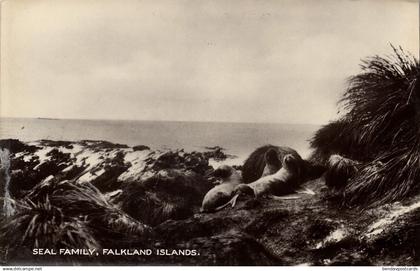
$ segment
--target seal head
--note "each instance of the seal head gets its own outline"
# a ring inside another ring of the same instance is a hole
[[[233,168],[229,166],[223,165],[214,171],[213,176],[216,178],[220,179],[220,184],[217,185],[209,191],[207,193],[204,197],[202,204],[201,211],[204,212],[208,212],[217,211],[218,207],[219,207],[229,202],[234,194],[234,190],[236,186],[242,182],[242,178],[240,172]]]

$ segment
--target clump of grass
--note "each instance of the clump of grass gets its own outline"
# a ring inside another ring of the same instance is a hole
[[[330,188],[341,192],[343,188],[345,188],[349,180],[357,174],[359,169],[360,163],[350,159],[343,157],[339,155],[335,154],[330,156],[328,163],[328,170],[324,173],[325,184]]]
[[[363,149],[363,145],[360,144],[359,139],[359,133],[352,128],[348,120],[343,118],[338,120],[330,122],[319,129],[314,135],[310,141],[310,145],[314,150],[309,159],[311,161],[326,165],[330,164],[330,156],[335,154],[336,155],[344,156],[350,159],[363,160],[367,160],[369,159]]]
[[[109,202],[99,190],[88,182],[87,184],[79,185],[72,184],[72,189],[62,191],[60,194],[55,196],[55,204],[61,206],[62,209],[66,216],[83,217],[88,221],[89,225],[100,237],[105,239],[107,235],[127,235],[141,237],[148,234],[150,232],[150,228],[142,223],[134,219]]]
[[[346,201],[350,203],[383,203],[401,199],[418,190],[420,183],[420,63],[413,57],[407,54],[400,48],[393,47],[395,55],[388,57],[382,57],[376,56],[363,62],[362,73],[351,78],[349,87],[342,100],[345,108],[349,110],[346,118],[354,129],[359,132],[359,143],[364,146],[367,153],[375,158],[364,166],[360,172],[350,181],[346,191]]]
[[[113,247],[124,246],[128,243],[134,243],[141,244],[151,233],[150,228],[142,223],[134,219],[109,202],[99,190],[90,184],[79,184],[65,180],[47,179],[36,186],[32,192],[28,194],[26,198],[16,202],[16,213],[4,222],[0,234],[2,239],[7,240],[6,245],[12,249],[16,249],[20,247],[33,248],[57,248],[98,249],[104,245]]]
[[[399,200],[418,192],[420,184],[420,144],[416,141],[409,146],[383,154],[372,162],[366,164],[355,178],[351,179],[345,191],[345,199],[348,204],[381,204],[394,201]]]
[[[148,225],[155,226],[169,219],[176,220],[185,219],[191,216],[199,210],[203,198],[206,193],[211,187],[211,183],[200,175],[191,171],[184,174],[180,171],[176,170],[167,170],[159,173],[151,177],[140,182],[131,182],[122,186],[122,193],[120,199],[121,209],[131,216],[143,222]]]
[[[365,151],[372,152],[375,157],[387,150],[391,146],[400,147],[400,142],[413,142],[413,136],[417,136],[419,131],[418,123],[419,119],[419,88],[418,81],[420,68],[418,61],[413,57],[408,55],[400,48],[393,47],[395,55],[386,57],[375,56],[363,61],[361,66],[362,73],[350,78],[349,83],[349,87],[345,93],[341,101],[344,109],[348,110],[345,119],[358,134],[358,142],[365,147]]]
[[[9,246],[16,247],[45,248],[70,248],[93,249],[99,249],[100,245],[96,241],[85,222],[77,218],[65,216],[60,208],[53,206],[47,197],[44,202],[34,203],[28,199],[23,200],[16,204],[17,208],[16,214],[3,225],[1,237],[8,241]]]
[[[399,200],[418,191],[420,183],[420,63],[412,56],[404,52],[402,48],[393,47],[394,54],[386,57],[376,56],[363,60],[361,67],[363,72],[349,79],[349,86],[340,102],[346,113],[340,121],[345,124],[344,133],[338,128],[331,128],[319,131],[313,141],[313,146],[320,148],[319,153],[329,148],[328,141],[332,137],[337,136],[336,142],[343,141],[343,147],[337,152],[345,156],[363,162],[357,174],[350,179],[345,191],[345,201],[350,204],[376,204]],[[355,145],[358,152],[352,152]],[[318,147],[324,143],[327,147]]]

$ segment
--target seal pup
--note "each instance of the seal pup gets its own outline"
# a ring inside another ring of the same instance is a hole
[[[230,166],[223,165],[214,171],[213,176],[221,180],[221,183],[217,185],[207,192],[203,199],[201,210],[201,212],[211,212],[220,210],[227,206],[230,201],[234,195],[235,188],[238,184],[242,183],[242,177],[240,171],[237,170]]]

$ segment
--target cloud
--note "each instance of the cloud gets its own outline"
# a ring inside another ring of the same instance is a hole
[[[418,54],[418,22],[416,4],[402,1],[348,1],[322,0],[316,2],[309,0],[257,1],[253,0],[215,1],[175,1],[47,0],[6,1],[2,8],[3,57],[2,103],[1,114],[9,116],[92,118],[155,119],[322,123],[335,117],[337,101],[347,77],[357,72],[360,59],[369,55],[390,52],[389,41]]]

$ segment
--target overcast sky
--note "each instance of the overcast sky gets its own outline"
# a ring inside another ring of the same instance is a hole
[[[345,78],[358,72],[360,59],[370,55],[391,52],[389,42],[403,47],[418,56],[418,1],[401,0],[273,0],[190,1],[68,0],[7,0],[2,2],[1,27],[2,70],[1,75],[1,116],[29,117],[220,121],[300,123],[323,123],[336,117],[337,110],[336,103],[345,86]]]

